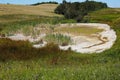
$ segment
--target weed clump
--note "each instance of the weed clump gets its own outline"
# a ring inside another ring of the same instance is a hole
[[[68,36],[60,34],[48,34],[47,36],[46,34],[45,40],[49,43],[53,43],[65,46],[66,45],[70,44],[71,42],[71,38]]]

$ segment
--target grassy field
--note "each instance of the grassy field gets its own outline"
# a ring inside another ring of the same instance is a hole
[[[32,15],[24,15],[16,14],[18,15],[12,14],[14,15],[8,15],[0,16],[0,29],[2,30],[1,33],[7,34],[16,32],[17,31],[24,28],[25,26],[25,28],[34,27],[40,24],[47,24],[45,25],[49,24],[47,25],[52,24],[50,25],[61,23],[67,23],[65,22],[71,23],[71,22],[75,23],[77,21],[71,20],[66,20],[65,18],[61,17],[48,17],[44,16]]]
[[[119,80],[120,78],[120,28],[120,9],[104,9],[102,10],[93,12],[87,15],[84,19],[90,22],[108,23],[117,33],[117,40],[112,48],[103,52],[99,54],[94,53],[92,54],[82,54],[74,52],[70,50],[66,51],[59,50],[58,46],[53,44],[49,44],[45,47],[38,49],[33,48],[31,44],[27,41],[14,41],[7,39],[0,39],[0,80]],[[39,18],[35,17],[37,15],[25,15],[28,16],[33,16],[33,19],[30,18],[32,17],[28,17],[28,18],[23,15],[17,14],[11,23],[11,20],[12,16],[7,14],[6,16],[1,16],[0,18],[0,24],[1,32],[10,31],[22,28],[25,26],[36,26],[37,24],[44,23],[55,24],[59,23],[76,22],[72,20],[68,20],[61,18],[55,17],[51,17],[39,16]],[[24,16],[22,17],[26,19],[22,21],[22,18],[14,20],[15,18],[20,16]],[[5,20],[3,24],[1,18],[2,17],[4,17],[2,19]],[[16,14],[12,14],[13,17]],[[10,18],[8,21],[9,16]]]
[[[112,22],[115,22],[113,21],[120,17],[120,10],[118,7],[117,9],[111,8],[107,8],[109,9],[104,9],[97,11],[89,13],[88,15],[84,17],[84,20],[87,20],[89,22],[93,22],[106,23],[112,25],[111,21]],[[97,14],[97,15],[96,16],[96,14]]]
[[[33,6],[23,5],[25,6],[21,5],[17,5],[7,4],[9,5],[4,4],[0,4],[0,15],[4,15],[19,14],[33,15],[48,16],[61,16],[54,13],[54,9],[59,5],[56,4],[42,4],[37,6]]]
[[[2,33],[8,34],[9,32],[11,33],[20,29],[27,26],[27,27],[32,26],[34,26],[40,23],[49,23],[53,24],[57,23],[57,22],[56,18],[57,19],[61,21],[64,22],[65,20],[62,16],[54,13],[54,9],[59,5],[55,4],[42,4],[37,6],[21,5],[17,5],[7,4],[9,5],[4,4],[0,4],[0,30],[2,30],[1,34]]]

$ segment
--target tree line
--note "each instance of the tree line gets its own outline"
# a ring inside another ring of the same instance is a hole
[[[93,1],[89,1],[87,0],[84,2],[79,3],[81,2],[73,2],[73,3],[65,1],[66,0],[62,0],[64,1],[56,8],[54,12],[58,14],[61,14],[65,16],[65,18],[70,19],[74,19],[78,22],[82,21],[83,17],[89,13],[89,12],[97,10],[104,8],[107,8],[108,7],[106,3],[99,2]]]
[[[35,6],[42,4],[57,4],[59,3],[54,1],[50,1],[48,2],[44,2],[38,3],[40,2],[33,4],[30,5]]]

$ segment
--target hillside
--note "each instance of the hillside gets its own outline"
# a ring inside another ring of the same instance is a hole
[[[7,4],[9,5],[5,4],[0,4],[0,15],[8,15],[9,14],[10,15],[15,14],[19,14],[34,15],[49,16],[61,16],[59,15],[54,13],[54,9],[59,5],[57,4],[43,4],[35,6],[21,5],[17,5]]]
[[[84,17],[84,21],[90,22],[94,23],[92,22],[106,23],[112,25],[119,17],[120,19],[120,8],[105,8],[107,9],[103,9],[89,13],[88,15]]]
[[[57,21],[60,17],[60,21],[62,19],[63,21],[63,19],[62,15],[59,15],[54,13],[54,9],[59,5],[57,4],[41,4],[36,6],[28,5],[20,5],[4,4],[0,4],[0,31],[1,29],[3,34],[4,33],[11,31],[15,31],[13,30],[16,29],[14,30],[22,28],[25,26],[31,26],[36,25],[40,23],[55,23],[59,21]]]
[[[89,54],[83,54],[69,50],[65,51],[59,49],[58,46],[52,43],[42,48],[38,48],[38,49],[32,47],[32,44],[37,44],[38,42],[34,43],[30,43],[27,41],[14,41],[9,39],[3,38],[0,39],[0,79],[3,80],[119,80],[120,78],[120,25],[120,9],[116,8],[106,8],[108,9],[104,9],[92,12],[85,16],[83,21],[87,22],[98,23],[106,23],[113,27],[110,27],[115,30],[117,35],[117,39],[111,49],[106,50],[98,54],[97,53]],[[42,32],[46,31],[50,33],[55,31],[54,30],[62,32],[65,31],[71,32],[71,30],[74,34],[82,32],[83,33],[85,32],[89,34],[92,33],[85,28],[84,30],[82,27],[80,31],[76,26],[76,30],[72,28],[70,29],[66,28],[62,29],[58,29],[59,27],[55,26],[56,23],[57,24],[66,23],[71,23],[75,21],[71,20],[65,19],[58,17],[54,17],[56,16],[60,16],[53,13],[53,10],[57,5],[46,4],[37,6],[32,6],[10,5],[5,5],[1,4],[0,7],[0,28],[1,34],[13,35],[15,33],[19,33],[23,31],[26,35],[30,34],[34,35],[38,34],[37,31]],[[69,37],[59,35],[61,36],[56,38],[58,38],[62,39],[62,38],[68,41],[69,41]],[[96,29],[89,29],[91,31],[95,31],[96,33]],[[36,27],[40,27],[40,30],[35,30],[39,28]],[[40,44],[43,41],[39,41]],[[54,27],[58,28],[56,30]],[[53,37],[54,39],[54,35],[52,35]]]

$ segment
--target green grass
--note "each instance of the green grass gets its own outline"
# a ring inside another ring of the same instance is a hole
[[[11,34],[15,33],[21,29],[28,27],[29,29],[29,27],[33,27],[39,24],[57,24],[66,22],[67,20],[62,17],[48,17],[36,15],[26,15],[16,14],[18,15],[14,14],[12,15],[8,15],[0,16],[0,20],[2,21],[2,19],[7,20],[3,22],[0,22],[0,27],[2,31],[0,31],[2,33],[6,34],[10,34],[13,33]],[[76,21],[72,20],[73,21],[70,20],[67,21],[74,22]]]
[[[60,34],[49,34],[45,36],[45,41],[47,41],[49,43],[53,43],[61,45],[67,45],[71,43],[71,38],[68,36],[67,36]]]
[[[69,25],[68,26],[63,28],[63,27],[56,28],[55,31],[58,32],[65,33],[69,33],[77,35],[89,35],[101,32],[103,30],[101,29],[94,28],[83,26],[79,27],[78,25],[78,27],[74,25],[74,27],[68,27]]]
[[[96,14],[96,12],[90,13],[92,15],[88,15],[88,17],[93,16],[90,20],[90,22],[100,22],[109,23],[116,32],[117,34],[117,39],[115,43],[112,48],[103,52],[99,54],[94,53],[92,54],[82,54],[70,51],[65,51],[59,50],[58,46],[56,45],[50,44],[43,48],[39,49],[32,48],[30,43],[29,42],[19,41],[13,41],[6,39],[0,39],[0,79],[3,80],[119,80],[120,78],[120,32],[120,17],[109,18],[109,16],[109,15],[113,14],[113,16],[115,16],[114,13],[119,12],[115,10],[117,9],[104,9],[102,13],[102,10],[98,11],[97,10],[99,16],[95,16]],[[108,21],[104,20],[105,17],[107,20],[107,17],[110,19]],[[103,14],[108,15],[108,16],[100,17],[101,16],[105,15]],[[54,18],[53,21],[54,23]],[[30,21],[33,22],[35,21]]]
[[[104,9],[97,11],[89,13],[88,15],[84,17],[84,20],[90,22],[96,22],[103,23],[107,23],[111,25],[113,25],[110,23],[114,21],[115,20],[117,20],[115,19],[120,17],[120,11],[113,8],[106,8],[108,9]],[[96,16],[96,14],[97,14],[97,15]]]
[[[3,76],[4,80],[18,80],[16,79],[21,80],[37,80],[35,79],[40,80],[69,80],[67,79],[72,80],[80,80],[78,79],[87,80],[111,80],[109,79],[115,80],[119,80],[120,77],[118,76],[120,75],[119,72],[120,71],[118,67],[120,66],[119,63],[113,64],[104,64],[104,67],[103,64],[93,65],[89,65],[83,66],[85,65],[72,66],[70,67],[58,65],[59,66],[52,66],[48,64],[47,66],[43,65],[43,61],[39,60],[40,61],[23,61],[25,62],[19,61],[11,61],[13,62],[9,61],[8,63],[1,63],[2,65],[1,67],[2,69],[0,73],[1,73],[0,78],[1,76],[1,80]],[[5,71],[5,75],[4,73]]]

